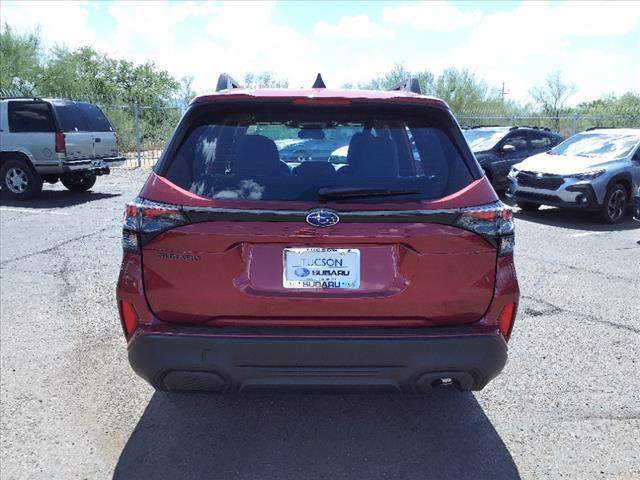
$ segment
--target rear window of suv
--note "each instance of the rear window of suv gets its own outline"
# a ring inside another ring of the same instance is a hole
[[[190,124],[185,133],[174,139],[163,162],[158,168],[158,173],[177,185],[195,194],[213,199],[228,200],[285,201],[331,201],[370,202],[411,201],[440,198],[461,189],[475,179],[465,157],[471,154],[460,145],[464,141],[451,118],[444,112],[436,108],[395,107],[382,109],[313,107],[270,106],[243,110],[238,109],[187,116],[184,121]],[[296,144],[304,145],[305,151],[318,153],[307,156],[284,155],[284,150]]]
[[[62,131],[67,132],[81,131],[86,132],[106,132],[113,131],[111,124],[102,111],[96,106],[92,104],[80,102],[54,102],[54,105]]]

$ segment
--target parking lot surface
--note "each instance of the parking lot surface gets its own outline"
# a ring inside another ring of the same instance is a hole
[[[263,394],[227,396],[156,393],[130,370],[115,303],[115,287],[121,254],[120,223],[124,204],[136,195],[149,171],[117,171],[99,180],[91,193],[73,194],[58,186],[46,186],[41,197],[26,203],[2,202],[0,207],[1,475],[2,479],[134,479],[138,478],[303,479],[379,478],[436,479],[640,478],[640,225],[629,218],[614,227],[597,224],[589,217],[548,209],[532,214],[516,211],[517,244],[516,261],[522,297],[506,370],[482,392],[464,393],[443,389],[424,396]]]

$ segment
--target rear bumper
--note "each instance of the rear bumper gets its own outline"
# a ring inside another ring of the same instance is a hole
[[[63,162],[62,166],[63,172],[92,172],[98,174],[108,174],[110,169],[117,166],[121,166],[125,161],[125,157],[119,156],[115,157],[111,157],[96,159],[92,159],[72,160]]]
[[[507,358],[507,344],[497,330],[466,336],[464,326],[457,329],[447,328],[445,334],[361,334],[347,335],[314,333],[308,332],[300,335],[266,334],[195,334],[172,329],[171,333],[142,332],[139,328],[129,342],[129,360],[136,373],[160,390],[185,391],[235,392],[278,389],[329,390],[368,390],[407,392],[425,392],[440,384],[442,379],[449,379],[460,390],[480,390],[503,369]]]

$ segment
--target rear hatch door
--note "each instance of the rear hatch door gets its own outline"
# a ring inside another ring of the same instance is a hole
[[[436,214],[416,215],[416,222],[357,223],[348,213],[338,212],[342,219],[338,225],[320,229],[305,222],[307,211],[293,216],[290,221],[244,221],[224,220],[225,213],[195,211],[186,215],[202,219],[208,215],[219,219],[186,225],[161,234],[144,246],[143,253],[145,291],[150,305],[159,318],[165,321],[224,325],[407,326],[443,325],[471,322],[481,318],[491,302],[495,277],[496,249],[477,234],[450,225],[440,224]]]
[[[53,103],[59,125],[65,136],[66,161],[88,161],[94,158],[94,142],[93,135],[88,120],[76,102],[68,101],[54,101]]]
[[[187,223],[147,237],[142,251],[145,290],[150,307],[160,319],[169,322],[212,325],[391,326],[451,325],[476,321],[485,313],[493,297],[497,252],[495,246],[481,236],[457,225],[458,206],[498,200],[484,179],[476,179],[465,158],[474,160],[450,114],[440,109],[422,109],[415,114],[405,105],[400,108],[378,112],[330,108],[258,109],[227,117],[201,115],[168,152],[169,163],[159,166],[140,195],[147,199],[179,205]],[[331,129],[333,136],[349,132],[348,164],[338,170],[330,163],[308,161],[293,167],[279,158],[275,140],[286,138],[321,138]]]
[[[117,138],[112,126],[107,118],[100,108],[92,104],[86,103],[77,103],[88,122],[88,128],[91,131],[93,139],[93,152],[94,158],[99,159],[113,157],[118,155]]]

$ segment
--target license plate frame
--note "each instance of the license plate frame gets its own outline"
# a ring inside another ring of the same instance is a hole
[[[283,287],[290,289],[351,290],[360,288],[361,263],[360,250],[355,248],[302,247],[283,248]]]

